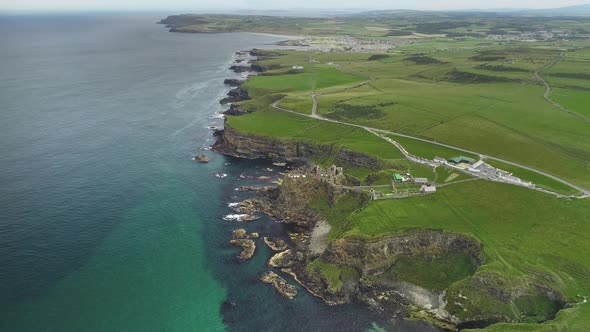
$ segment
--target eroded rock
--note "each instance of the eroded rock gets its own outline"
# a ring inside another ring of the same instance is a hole
[[[297,290],[296,287],[290,284],[283,278],[274,272],[270,271],[263,275],[260,279],[264,283],[272,285],[276,289],[278,293],[287,298],[290,299],[294,298],[297,294]]]
[[[272,250],[276,252],[281,251],[287,249],[287,244],[284,240],[280,239],[272,239],[268,237],[264,237],[264,241],[267,246]]]
[[[249,239],[232,239],[234,240],[230,240],[230,244],[242,247],[242,252],[240,253],[240,257],[245,260],[248,260],[252,258],[255,252],[256,248],[255,242],[253,240]]]
[[[193,158],[193,160],[197,161],[199,163],[208,163],[210,160],[208,156],[204,155],[198,155]]]

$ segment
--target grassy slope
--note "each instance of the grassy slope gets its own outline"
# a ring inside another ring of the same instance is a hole
[[[240,131],[266,136],[271,136],[280,137],[284,139],[299,140],[307,140],[325,144],[334,144],[348,148],[357,151],[363,152],[381,159],[396,159],[403,158],[401,152],[391,145],[365,130],[316,120],[295,115],[268,108],[246,116],[234,117],[229,117],[225,124]]]
[[[590,259],[583,248],[588,248],[590,205],[587,201],[558,199],[541,193],[503,184],[478,181],[458,184],[441,189],[437,195],[400,200],[372,202],[368,207],[352,216],[349,221],[334,224],[335,231],[351,236],[376,237],[415,228],[442,229],[472,235],[481,241],[490,260],[480,270],[497,271],[507,275],[520,276],[536,271],[559,277],[558,287],[571,297],[590,293]],[[575,318],[572,326],[590,324],[590,316],[583,305],[575,309],[576,314],[562,314]],[[527,330],[534,331],[539,326],[531,324]],[[511,330],[515,325],[506,325],[504,330]],[[585,315],[577,312],[584,311]]]

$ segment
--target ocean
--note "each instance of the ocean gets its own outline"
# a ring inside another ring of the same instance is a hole
[[[255,257],[250,262],[237,259],[240,249],[227,245],[233,229],[244,227],[265,235],[281,235],[284,226],[267,218],[245,225],[222,217],[233,212],[226,205],[243,197],[235,188],[253,181],[241,179],[239,174],[261,175],[264,162],[234,160],[205,150],[214,142],[209,126],[223,126],[219,113],[226,108],[218,102],[229,89],[222,80],[239,76],[228,70],[236,51],[271,47],[280,37],[254,34],[172,34],[156,22],[164,16],[121,15],[0,16],[0,259],[0,331],[317,331],[321,330],[356,331],[370,330],[415,331],[429,330],[421,324],[387,320],[361,305],[329,306],[299,288],[299,296],[290,301],[282,298],[269,286],[258,281],[271,254],[260,240]],[[201,152],[212,158],[210,164],[197,164],[190,159]],[[219,172],[229,174],[223,180],[214,175]]]

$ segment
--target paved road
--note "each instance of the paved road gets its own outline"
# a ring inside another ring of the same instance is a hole
[[[317,114],[317,96],[315,93],[312,97],[312,110],[311,115],[298,112],[284,108],[279,106],[280,100],[273,103],[272,106],[276,109],[301,116],[309,117],[320,120],[363,129],[370,131],[374,131],[411,139],[428,143],[443,147],[454,149],[463,152],[479,156],[483,159],[494,160],[518,167],[543,175],[577,190],[584,194],[584,197],[590,196],[590,190],[583,188],[565,180],[555,176],[536,169],[500,158],[484,155],[477,152],[450,145],[418,137],[385,130],[335,120],[322,117]]]
[[[557,108],[567,113],[575,116],[585,121],[586,122],[590,123],[590,119],[576,112],[567,109],[551,99],[550,95],[553,89],[547,81],[542,78],[540,74],[554,66],[556,63],[563,59],[565,54],[561,53],[559,56],[544,67],[540,69],[535,71],[534,74],[535,78],[541,82],[545,86],[544,99],[551,104]]]

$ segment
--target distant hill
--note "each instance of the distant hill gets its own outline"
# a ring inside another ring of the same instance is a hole
[[[564,7],[549,9],[525,10],[514,12],[520,14],[524,15],[547,16],[590,16],[590,2],[589,4],[585,4],[573,6]]]
[[[379,10],[367,11],[352,15],[353,16],[375,17],[392,16],[422,17],[427,16],[448,16],[452,17],[463,16],[476,16],[485,17],[501,15],[502,16],[558,16],[590,16],[590,3],[580,5],[546,9],[509,9],[505,8],[499,9],[471,9],[447,11],[412,10]]]

